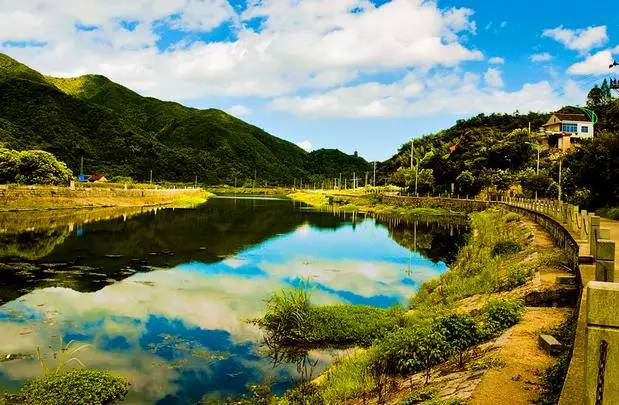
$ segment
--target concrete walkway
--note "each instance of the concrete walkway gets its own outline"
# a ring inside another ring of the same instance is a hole
[[[595,280],[595,265],[580,265],[580,275],[583,287],[579,309],[578,320],[572,356],[569,369],[560,398],[559,405],[583,404],[585,400],[584,383],[584,361],[586,346],[586,301],[587,303],[586,285],[591,281]],[[618,274],[619,266],[619,221],[602,218],[600,222],[600,228],[610,229],[610,238],[614,240],[617,247],[615,251],[615,274]],[[581,254],[588,254],[588,246],[581,250]]]

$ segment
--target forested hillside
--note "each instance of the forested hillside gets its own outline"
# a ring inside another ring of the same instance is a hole
[[[149,179],[151,169],[155,180],[192,181],[198,175],[199,181],[211,184],[232,183],[236,177],[239,182],[256,177],[259,182],[292,183],[294,178],[317,178],[332,175],[323,171],[324,166],[312,160],[314,156],[321,156],[321,152],[308,153],[294,144],[271,135],[260,129],[217,109],[201,110],[142,96],[99,75],[89,75],[67,79],[45,76],[0,53],[0,143],[11,149],[42,149],[53,153],[75,172],[79,172],[80,158],[84,159],[85,172],[112,176],[129,176],[139,180]],[[338,152],[337,159],[342,170],[359,166],[367,168],[368,164],[362,159]]]
[[[453,184],[454,194],[474,195],[484,189],[502,191],[511,189],[530,198],[537,192],[540,197],[557,198],[559,191],[559,161],[563,159],[561,183],[563,199],[590,209],[619,206],[619,165],[617,161],[619,154],[619,101],[608,93],[605,98],[592,100],[590,95],[587,105],[597,113],[599,121],[595,128],[595,138],[583,142],[562,158],[557,149],[548,148],[545,136],[537,131],[551,114],[530,113],[479,115],[466,120],[460,120],[451,128],[416,139],[414,143],[414,168],[410,169],[411,142],[405,143],[392,158],[381,164],[379,170],[381,181],[387,180],[413,191],[415,172],[418,164],[418,192],[450,193]],[[540,148],[540,174],[536,175],[537,153]],[[582,113],[573,107],[565,107],[560,112]],[[529,123],[532,131],[529,135]]]

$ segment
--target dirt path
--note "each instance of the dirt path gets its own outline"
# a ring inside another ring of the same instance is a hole
[[[559,308],[538,308],[528,307],[522,321],[513,328],[510,336],[505,346],[500,349],[498,356],[504,363],[504,367],[490,370],[485,374],[474,393],[470,403],[483,405],[506,404],[514,405],[521,404],[528,404],[538,398],[540,393],[540,379],[543,371],[552,364],[553,358],[538,348],[538,336],[542,330],[555,326],[561,323],[569,313],[571,309]]]

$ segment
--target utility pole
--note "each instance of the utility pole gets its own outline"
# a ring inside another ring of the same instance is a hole
[[[83,162],[84,160],[82,155],[81,159],[80,170],[80,176],[83,176],[84,175],[83,168]]]
[[[413,169],[413,164],[414,146],[414,138],[412,138],[411,141],[411,146],[410,163],[410,168]]]
[[[368,173],[366,170],[365,175],[365,180],[364,187],[367,187],[368,181]]]
[[[152,168],[150,171],[150,184],[152,184],[153,174]]]
[[[562,198],[562,163],[563,157],[562,154],[559,160],[559,169],[558,186],[559,190],[558,201],[561,202]]]
[[[257,169],[255,169],[254,174],[253,188],[255,188],[257,176]]]
[[[197,176],[195,176],[194,187],[195,188],[197,188]]]
[[[373,176],[373,186],[376,187],[376,161],[374,161]]]
[[[338,188],[341,189],[342,187],[341,188],[342,184],[342,174],[340,171],[339,178]]]
[[[355,190],[356,188],[356,179],[355,172],[353,172],[353,180],[352,189]]]

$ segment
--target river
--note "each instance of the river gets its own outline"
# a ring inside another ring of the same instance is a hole
[[[221,196],[195,208],[156,208],[65,211],[0,215],[0,356],[10,355],[19,359],[0,362],[0,390],[16,391],[27,379],[43,373],[35,354],[38,346],[49,364],[53,349],[73,341],[72,346],[88,345],[75,356],[88,367],[101,368],[126,376],[132,384],[126,404],[190,404],[245,393],[247,384],[272,380],[275,390],[283,390],[298,377],[294,363],[273,365],[270,358],[260,353],[261,333],[245,321],[264,312],[264,301],[272,291],[310,279],[313,303],[321,304],[342,302],[383,307],[406,303],[422,282],[436,277],[446,271],[468,231],[465,220],[421,220],[413,223],[391,218],[375,218],[361,214],[318,211],[285,198]],[[309,353],[317,362],[316,373],[332,360],[328,352]]]

